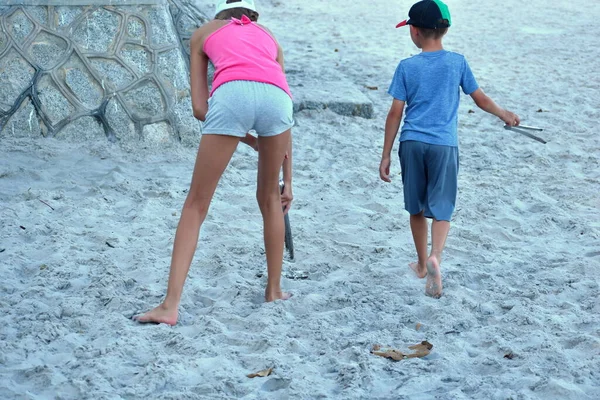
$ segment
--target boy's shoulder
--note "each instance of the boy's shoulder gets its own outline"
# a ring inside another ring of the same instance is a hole
[[[422,52],[403,59],[400,61],[399,65],[406,66],[419,65],[432,55],[432,53],[426,53]],[[465,60],[465,56],[459,53],[451,51],[443,50],[442,56],[461,62]]]

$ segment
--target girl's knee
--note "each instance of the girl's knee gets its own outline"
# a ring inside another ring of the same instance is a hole
[[[206,215],[210,206],[211,198],[208,198],[192,191],[188,195],[184,204],[184,208],[189,208],[203,215]]]
[[[261,210],[261,211],[265,211],[270,210],[275,207],[281,208],[281,202],[280,195],[278,189],[273,191],[257,190],[257,196],[256,194],[257,201]]]

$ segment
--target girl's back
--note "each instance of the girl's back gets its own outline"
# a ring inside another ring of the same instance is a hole
[[[233,18],[225,23],[218,21],[215,25],[212,32],[207,34],[204,40],[202,51],[209,57],[215,67],[215,71],[211,94],[224,83],[236,80],[255,81],[274,85],[282,89],[291,96],[284,72],[277,59],[279,46],[275,40],[267,30],[244,16],[241,20]]]

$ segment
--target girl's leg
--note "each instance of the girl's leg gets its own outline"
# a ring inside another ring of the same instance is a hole
[[[166,297],[161,305],[135,319],[141,322],[154,322],[175,325],[178,317],[178,309],[185,280],[196,249],[200,228],[207,214],[212,197],[222,174],[229,162],[239,142],[240,138],[232,136],[218,135],[202,135],[189,192],[183,207],[175,238]]]
[[[279,175],[290,140],[291,131],[287,130],[283,133],[275,136],[265,137],[259,137],[258,142],[259,159],[258,166],[257,198],[263,218],[264,230],[264,239],[267,262],[268,280],[264,299],[268,302],[276,300],[289,298],[289,294],[282,292],[280,285],[281,273],[283,258],[285,228],[279,188]]]

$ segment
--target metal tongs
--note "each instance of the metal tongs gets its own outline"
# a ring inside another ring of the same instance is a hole
[[[544,144],[548,143],[543,139],[529,132],[533,131],[542,132],[544,128],[540,128],[523,125],[513,126],[505,125],[504,128],[524,135]]]
[[[285,247],[288,251],[291,260],[294,260],[294,250],[291,226],[289,218],[289,213],[285,213],[284,217],[285,235],[284,239]],[[282,194],[285,186],[283,180],[279,181],[280,191]]]

